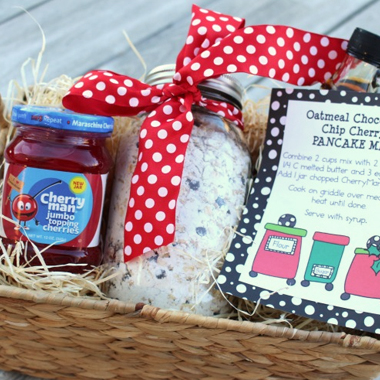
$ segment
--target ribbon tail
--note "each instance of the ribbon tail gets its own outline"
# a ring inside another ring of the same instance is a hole
[[[193,116],[191,112],[191,102],[185,106],[178,100],[173,99],[157,108],[155,112],[146,118],[141,127],[140,134],[138,160],[132,179],[129,202],[124,227],[124,260],[128,261],[146,252],[174,243],[176,224],[176,210],[182,177],[185,155],[193,125]],[[164,122],[160,116],[163,112],[168,116],[169,110],[174,118]]]

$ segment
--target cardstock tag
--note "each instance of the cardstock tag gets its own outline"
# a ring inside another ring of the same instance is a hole
[[[262,163],[220,275],[216,281],[223,292],[265,304],[274,308],[318,320],[351,328],[380,333],[380,236],[380,95],[342,91],[284,89],[273,89],[271,98],[268,124]]]

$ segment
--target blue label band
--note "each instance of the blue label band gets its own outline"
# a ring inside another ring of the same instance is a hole
[[[13,122],[35,126],[47,127],[56,129],[85,132],[96,133],[110,133],[113,131],[114,121],[112,117],[101,116],[75,113],[71,111],[59,108],[49,107],[15,105],[12,110],[12,114],[11,118]]]

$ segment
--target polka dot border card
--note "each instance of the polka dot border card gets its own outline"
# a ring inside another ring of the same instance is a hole
[[[380,333],[380,225],[379,221],[380,203],[380,95],[347,91],[283,89],[273,89],[271,98],[268,123],[261,166],[249,195],[248,200],[217,282],[223,292],[295,314],[350,328]]]

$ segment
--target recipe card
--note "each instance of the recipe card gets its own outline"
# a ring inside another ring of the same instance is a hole
[[[272,89],[267,131],[260,170],[249,195],[248,201],[217,282],[223,292],[292,313],[346,327],[380,333],[380,95],[342,91],[284,89]]]

